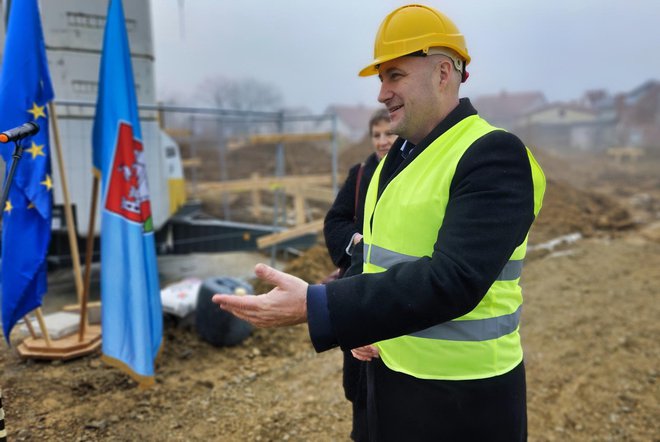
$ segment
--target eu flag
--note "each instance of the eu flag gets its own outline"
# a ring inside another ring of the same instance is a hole
[[[46,259],[50,238],[52,199],[52,185],[49,145],[47,104],[54,96],[49,73],[37,0],[12,1],[9,17],[0,80],[0,130],[10,129],[29,121],[35,121],[40,128],[39,133],[21,141],[24,151],[17,168],[3,212],[2,245],[2,316],[3,332],[7,343],[12,328],[19,319],[41,305],[42,299],[47,290]],[[13,146],[5,145],[1,149],[7,172],[12,162]]]
[[[103,360],[126,371],[144,387],[154,383],[154,362],[162,341],[162,311],[144,149],[137,106],[128,40],[121,0],[111,0],[108,9],[101,61],[98,97],[93,132],[93,164],[101,178],[101,260],[102,340]]]

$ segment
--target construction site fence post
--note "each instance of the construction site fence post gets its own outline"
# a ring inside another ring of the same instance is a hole
[[[227,161],[226,140],[222,132],[222,121],[218,120],[217,132],[219,147],[220,181],[224,182],[228,181]],[[231,212],[229,198],[229,194],[223,191],[222,195],[223,215],[226,220],[231,220]]]
[[[279,188],[275,190],[274,199],[274,203],[273,226],[279,226],[281,221],[281,225],[286,225],[286,217],[284,195],[283,189]],[[285,173],[285,167],[284,146],[283,142],[278,142],[276,150],[276,176],[281,179]],[[283,133],[284,125],[283,112],[280,112],[277,122],[277,132],[281,134]],[[274,267],[276,262],[277,246],[273,245],[271,249],[271,266]]]

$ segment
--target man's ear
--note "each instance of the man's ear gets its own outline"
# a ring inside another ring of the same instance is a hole
[[[440,88],[442,90],[446,88],[450,82],[453,69],[451,61],[443,57],[438,57],[439,59],[436,63],[434,67],[434,74],[435,80]]]

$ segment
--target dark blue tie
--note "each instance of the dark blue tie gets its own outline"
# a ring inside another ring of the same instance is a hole
[[[401,154],[404,159],[406,159],[414,148],[416,146],[409,142],[406,142],[401,151]]]

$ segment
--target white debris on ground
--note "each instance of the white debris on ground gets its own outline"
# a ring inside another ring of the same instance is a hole
[[[545,250],[551,252],[557,247],[561,245],[569,245],[581,239],[582,239],[582,233],[576,232],[565,235],[563,235],[546,242],[534,245],[529,245],[527,249],[530,252],[540,250]]]
[[[201,279],[192,277],[185,279],[167,286],[160,291],[163,310],[165,313],[169,313],[178,317],[183,318],[195,311],[197,300],[198,290],[202,283]]]

